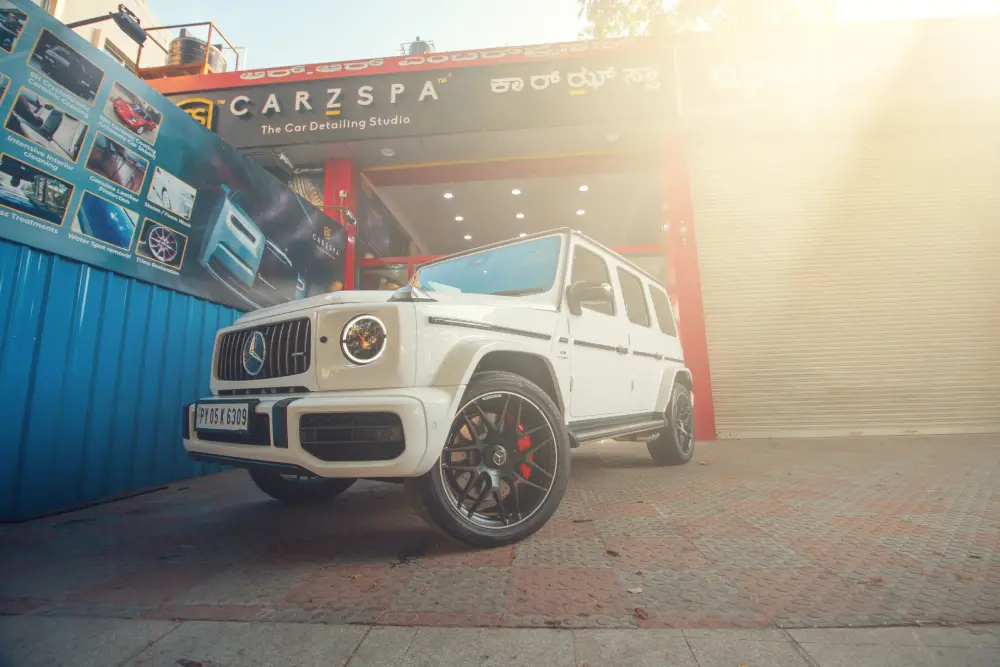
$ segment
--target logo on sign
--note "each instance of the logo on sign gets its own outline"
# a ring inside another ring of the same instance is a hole
[[[266,354],[266,345],[264,337],[262,333],[258,331],[254,331],[247,341],[244,347],[242,359],[244,368],[249,376],[256,376],[262,371]]]
[[[214,110],[215,106],[212,100],[204,98],[191,98],[179,102],[177,106],[194,119],[208,129],[214,131]]]

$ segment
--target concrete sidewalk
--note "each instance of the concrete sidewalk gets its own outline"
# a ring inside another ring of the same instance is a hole
[[[767,630],[557,630],[535,629],[460,629],[199,621],[176,622],[91,618],[24,616],[0,618],[0,667],[329,667],[486,666],[593,667],[613,666],[752,667],[1000,667],[1000,625],[918,628]]]

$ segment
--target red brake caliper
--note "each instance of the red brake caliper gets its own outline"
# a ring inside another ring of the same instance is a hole
[[[517,443],[520,451],[524,451],[531,448],[531,436],[526,436],[519,439]],[[527,464],[521,464],[521,474],[526,479],[530,479],[531,469]],[[516,417],[512,414],[508,414],[508,425],[513,426]],[[518,432],[524,432],[525,430],[523,424],[518,424],[517,427]],[[533,453],[528,456],[529,460],[533,461]]]

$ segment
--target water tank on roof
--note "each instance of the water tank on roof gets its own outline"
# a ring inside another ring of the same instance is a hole
[[[415,41],[410,43],[407,49],[408,55],[419,55],[428,53],[433,51],[431,44],[426,41],[421,40],[419,36],[418,36]]]
[[[221,45],[213,45],[209,47],[205,41],[190,35],[187,30],[182,28],[179,36],[169,43],[167,65],[171,66],[197,64],[205,61],[206,50],[208,50],[208,64],[214,72],[226,72],[227,64],[221,49]]]

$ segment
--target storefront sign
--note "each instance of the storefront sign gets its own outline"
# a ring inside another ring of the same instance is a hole
[[[230,95],[206,93],[174,96],[170,99],[204,123],[239,148],[553,126],[611,123],[627,124],[641,119],[662,118],[673,95],[666,54],[649,52],[514,65],[437,71],[300,83],[277,83],[232,91]]]
[[[352,61],[269,68],[208,75],[203,77],[183,77],[179,79],[165,79],[154,82],[154,86],[166,95],[192,89],[191,79],[202,79],[215,90],[258,85],[264,82],[287,82],[342,78],[361,75],[367,76],[393,73],[489,66],[512,63],[555,60],[595,54],[607,54],[624,53],[648,48],[648,39],[626,39],[596,40],[456,52],[434,53]]]
[[[192,100],[182,111],[28,0],[0,0],[12,39],[0,45],[0,120],[0,237],[163,286],[246,310],[322,293],[343,276],[344,229],[206,129],[214,125],[215,109],[211,99]]]
[[[995,74],[1000,63],[1000,42],[996,38],[1000,20],[985,18],[974,22],[962,21],[879,22],[837,25],[826,29],[778,33],[766,38],[732,38],[723,43],[709,35],[685,41],[676,48],[682,113],[742,114],[748,111],[783,112],[908,104],[925,106],[984,98],[1000,92],[1000,78]]]

